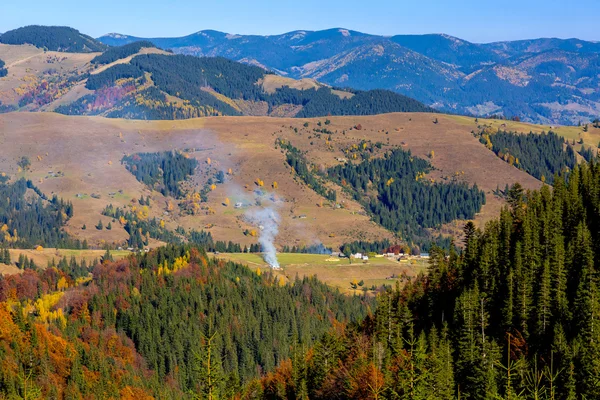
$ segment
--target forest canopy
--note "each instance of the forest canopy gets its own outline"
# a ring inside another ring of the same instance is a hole
[[[398,232],[408,241],[427,237],[424,228],[432,228],[457,219],[472,219],[485,203],[485,194],[476,185],[470,186],[462,182],[430,182],[425,175],[433,169],[429,162],[401,149],[394,149],[381,158],[368,159],[357,164],[347,163],[330,168],[327,172],[329,177],[349,192],[370,211],[375,221],[394,232]]]
[[[88,36],[81,33],[77,30],[69,27],[32,25],[15,29],[0,35],[0,43],[16,45],[30,44],[46,50],[79,53],[100,52],[106,50],[108,46]]]
[[[105,64],[109,64],[120,59],[123,59],[138,53],[141,49],[146,48],[155,48],[156,46],[152,43],[148,41],[139,41],[121,46],[115,47],[111,47],[102,54],[97,56],[91,60],[91,63],[101,65]]]
[[[20,179],[13,183],[0,182],[0,246],[15,248],[30,248],[40,245],[48,247],[63,247],[80,248],[81,244],[78,244],[64,232],[63,226],[73,214],[73,206],[71,202],[67,202],[55,196],[49,200],[31,181]]]
[[[197,159],[185,157],[182,153],[174,151],[168,151],[160,153],[138,153],[128,156],[123,157],[122,162],[131,173],[135,176],[137,180],[145,184],[155,190],[159,190],[164,196],[170,195],[176,197],[181,196],[182,192],[179,184],[193,174],[198,164]]]
[[[491,134],[482,133],[480,141],[493,151],[496,155],[512,165],[523,170],[538,179],[552,184],[555,174],[567,172],[575,167],[577,160],[572,146],[565,144],[563,138],[552,132],[539,134],[535,133],[524,134],[512,132],[499,131]]]
[[[8,71],[5,67],[5,63],[1,58],[0,61],[0,79],[8,74]]]

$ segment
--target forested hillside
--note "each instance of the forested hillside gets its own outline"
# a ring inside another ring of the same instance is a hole
[[[109,64],[120,59],[123,59],[138,53],[141,49],[146,48],[153,48],[157,46],[148,41],[140,41],[129,44],[117,47],[112,47],[107,50],[102,54],[92,59],[90,63],[97,64]]]
[[[328,169],[328,176],[348,191],[371,212],[374,220],[390,230],[400,233],[404,239],[422,242],[427,238],[424,228],[432,228],[457,219],[472,219],[485,202],[485,194],[474,185],[471,187],[465,183],[455,182],[446,183],[429,181],[424,175],[433,169],[429,162],[401,149],[394,149],[382,158],[369,159],[357,164],[348,163]]]
[[[101,264],[94,266],[92,280],[74,281],[81,268],[73,263],[37,272],[29,270],[22,275],[0,278],[1,321],[0,334],[1,352],[0,391],[4,396],[35,398],[130,398],[134,399],[161,398],[231,398],[236,393],[245,393],[246,398],[262,398],[261,386],[256,379],[300,354],[331,329],[340,330],[347,324],[365,317],[369,302],[356,297],[346,297],[328,288],[312,277],[285,284],[270,273],[260,274],[240,265],[209,259],[203,251],[189,247],[169,246],[144,255],[113,263],[108,253]]]
[[[524,134],[502,131],[494,133],[482,133],[480,140],[498,156],[510,164],[522,169],[531,175],[552,185],[554,174],[567,172],[573,168],[577,162],[573,148],[564,142],[563,138],[552,132],[539,134],[535,133]]]
[[[509,192],[509,204],[498,220],[490,221],[481,231],[469,223],[465,228],[464,251],[432,249],[428,274],[378,296],[376,313],[365,320],[361,327],[327,335],[295,362],[280,365],[276,371],[261,380],[266,398],[354,399],[600,399],[600,333],[595,327],[600,316],[600,297],[598,276],[600,233],[600,200],[597,195],[600,185],[600,164],[593,162],[576,168],[570,173],[568,183],[562,178],[555,179],[554,192],[546,185],[538,192],[524,192],[517,184]],[[286,397],[275,393],[291,393]]]
[[[5,177],[0,177],[0,246],[15,248],[32,248],[39,245],[50,247],[62,247],[81,248],[81,244],[68,236],[63,230],[63,226],[73,214],[73,208],[72,204],[56,197],[49,199],[29,181],[21,179],[13,183],[5,183]]]
[[[265,114],[269,115],[280,106],[287,106],[294,110],[290,116],[309,117],[332,115],[369,115],[391,112],[430,112],[434,110],[410,98],[385,90],[359,91],[347,92],[343,98],[328,87],[311,88],[303,90],[282,86],[271,93],[264,90],[260,82],[269,73],[261,68],[231,61],[220,57],[197,57],[178,55],[144,54],[133,58],[129,64],[119,64],[97,74],[90,75],[85,87],[96,92],[83,97],[72,103],[61,106],[55,111],[69,115],[88,114],[101,114],[113,117],[144,119],[178,119],[214,115],[242,115],[249,104],[264,109]],[[120,49],[112,49],[97,58],[105,62],[128,55],[144,45],[137,42]]]
[[[165,196],[171,195],[178,198],[182,193],[179,183],[183,181],[193,174],[198,163],[196,159],[192,158],[187,158],[182,154],[178,152],[164,152],[162,153],[140,153],[129,156],[125,156],[122,160],[128,170],[135,176],[138,181],[142,182],[155,190],[159,190]]]
[[[65,261],[42,272],[27,270],[22,275],[0,278],[1,324],[0,337],[4,345],[0,358],[5,368],[0,369],[1,392],[8,396],[24,396],[26,391],[41,397],[65,397],[193,398],[193,394],[206,398],[281,399],[514,399],[590,399],[599,397],[600,332],[593,327],[600,316],[600,289],[598,280],[600,203],[600,166],[596,161],[573,168],[568,181],[556,176],[554,190],[545,185],[539,192],[526,192],[517,184],[508,193],[508,206],[482,229],[466,224],[463,250],[432,248],[428,273],[378,293],[375,311],[368,315],[368,300],[338,295],[312,277],[284,284],[273,275],[257,273],[237,264],[209,259],[203,251],[191,247],[171,246],[113,263],[109,253],[94,267],[92,280],[74,280],[82,275],[81,266]]]
[[[88,36],[81,33],[77,30],[68,27],[31,25],[6,32],[0,36],[0,43],[15,45],[30,44],[40,48],[53,51],[89,53],[90,52],[98,52],[106,50],[108,46]]]

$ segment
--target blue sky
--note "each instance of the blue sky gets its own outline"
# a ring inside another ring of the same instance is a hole
[[[282,0],[275,1],[267,0],[194,1],[174,0],[102,0],[98,1],[64,0],[55,1],[41,0],[29,0],[25,3],[14,0],[4,0],[0,12],[0,32],[31,24],[72,26],[94,37],[111,32],[124,33],[142,37],[181,36],[205,29],[213,29],[231,33],[250,34],[277,34],[299,29],[314,30],[341,27],[376,34],[445,33],[476,42],[484,42],[544,37],[579,38],[587,40],[600,40],[600,31],[596,28],[600,7],[600,0],[463,0],[459,1],[445,0],[302,0],[298,1]]]

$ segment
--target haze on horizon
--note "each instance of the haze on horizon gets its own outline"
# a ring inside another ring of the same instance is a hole
[[[328,1],[308,0],[298,3],[267,0],[252,1],[234,0],[213,2],[134,0],[126,2],[111,0],[84,5],[74,0],[61,1],[61,6],[41,0],[30,0],[26,6],[13,0],[4,5],[0,21],[0,33],[26,25],[58,25],[71,26],[90,36],[97,37],[113,32],[142,37],[177,37],[208,29],[238,34],[275,35],[297,30],[319,30],[339,27],[377,35],[444,33],[477,43],[546,37],[573,38],[593,41],[600,40],[594,21],[600,12],[600,2],[593,0],[580,0],[567,4],[560,0],[507,0],[501,3],[470,0],[451,2],[444,0],[427,0],[416,3],[411,1],[378,0],[367,2],[356,0],[332,0]]]

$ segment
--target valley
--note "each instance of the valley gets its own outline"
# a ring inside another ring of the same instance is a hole
[[[444,34],[374,35],[344,28],[322,29],[355,14],[364,28],[410,31],[405,15],[426,30],[430,21],[487,36],[508,37],[527,8],[481,4],[467,9],[454,2],[427,5],[426,21],[419,17],[419,5],[405,4],[319,4],[306,21],[304,4],[270,3],[235,4],[152,4],[145,2],[82,4],[58,9],[35,1],[24,19],[12,3],[2,7],[0,43],[0,400],[26,399],[355,400],[567,400],[600,398],[600,335],[595,325],[600,317],[600,119],[600,44],[578,39],[540,39],[477,43]],[[242,29],[269,18],[268,31],[308,25],[317,28],[272,35],[244,35],[204,29],[188,36],[143,38],[114,33],[97,38],[66,26],[11,26],[45,9],[42,20],[67,18],[97,34],[107,26],[141,32],[184,32],[195,24],[219,26],[220,9]],[[538,18],[558,33],[576,4],[552,23],[546,19],[554,4],[543,4],[518,31],[539,33]],[[588,15],[573,11],[580,29]]]

